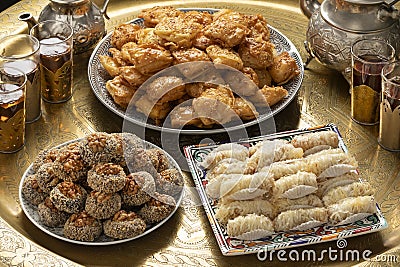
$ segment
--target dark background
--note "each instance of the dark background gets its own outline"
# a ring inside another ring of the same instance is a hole
[[[2,11],[7,8],[16,3],[20,1],[18,0],[0,0],[0,11]]]

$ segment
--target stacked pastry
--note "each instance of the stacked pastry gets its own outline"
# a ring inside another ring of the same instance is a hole
[[[156,6],[140,11],[138,17],[143,19],[144,27],[134,24],[120,24],[114,30],[110,38],[109,55],[99,55],[99,60],[110,78],[105,86],[116,104],[126,110],[130,102],[139,111],[159,125],[170,121],[171,127],[178,128],[188,125],[203,128],[207,128],[241,119],[245,121],[253,120],[259,117],[259,111],[274,105],[286,98],[289,92],[282,86],[301,74],[296,61],[287,51],[281,51],[270,41],[270,31],[266,18],[259,14],[245,14],[227,9],[222,9],[212,14],[205,11],[193,11],[184,12],[171,6]]]
[[[356,170],[357,162],[354,157],[340,149],[338,135],[332,131],[319,131],[296,136],[291,140],[263,140],[250,147],[235,143],[220,145],[204,158],[203,166],[207,169],[207,179],[206,192],[212,198],[217,200],[215,215],[217,219],[226,229],[228,235],[239,239],[252,240],[268,236],[276,232],[294,230],[304,230],[325,224],[336,225],[351,223],[375,212],[376,208],[371,184],[361,181]]]

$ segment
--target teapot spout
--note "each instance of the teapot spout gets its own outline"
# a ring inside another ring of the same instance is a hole
[[[32,27],[36,25],[38,23],[36,19],[35,19],[31,13],[27,12],[22,12],[24,13],[19,14],[18,19],[20,21],[26,22],[28,25],[28,32],[30,31]]]

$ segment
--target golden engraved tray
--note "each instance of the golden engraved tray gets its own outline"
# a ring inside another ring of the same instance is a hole
[[[104,247],[89,247],[63,242],[44,233],[33,225],[22,212],[18,198],[18,186],[22,175],[41,149],[59,144],[95,131],[121,132],[123,120],[105,107],[97,100],[90,87],[87,75],[87,63],[91,53],[85,53],[75,60],[74,73],[74,94],[71,100],[63,104],[42,104],[43,117],[38,121],[27,125],[26,146],[16,154],[0,155],[0,266],[127,266],[169,266],[173,265],[198,266],[246,266],[268,265],[269,260],[262,262],[254,255],[226,257],[221,254],[202,207],[189,205],[180,207],[175,215],[161,228],[142,238],[127,243]],[[364,251],[368,249],[373,252],[370,261],[348,262],[337,260],[333,262],[327,257],[318,262],[279,261],[277,257],[273,257],[273,266],[297,266],[301,265],[314,266],[349,266],[357,264],[361,266],[398,266],[400,259],[400,219],[399,215],[400,193],[400,154],[386,151],[379,147],[377,142],[378,126],[364,127],[353,122],[350,117],[350,106],[349,87],[344,78],[338,73],[330,70],[313,61],[305,72],[304,80],[297,97],[287,108],[275,117],[277,131],[282,131],[330,123],[336,124],[341,132],[349,150],[356,158],[360,165],[360,172],[377,189],[376,198],[389,225],[384,231],[347,239],[346,251],[355,250]],[[112,19],[106,22],[108,30],[121,23],[134,19],[141,9],[159,5],[173,5],[177,7],[228,8],[247,13],[260,13],[268,19],[269,24],[276,28],[291,40],[305,60],[306,53],[303,47],[308,20],[301,12],[297,0],[237,1],[194,1],[144,1],[116,0],[110,2],[108,13]],[[18,14],[24,11],[29,11],[37,18],[41,10],[48,4],[48,0],[22,0],[0,14],[0,36],[26,31],[26,25],[17,20]],[[327,242],[322,244],[306,246],[318,253],[329,248],[338,249],[336,242]],[[149,130],[144,134],[147,140],[160,146],[159,133]],[[187,144],[200,143],[202,137],[198,140],[193,136],[183,141]],[[259,135],[258,129],[250,129],[250,135]],[[214,141],[227,139],[226,136],[215,136]],[[186,183],[194,186],[188,172]],[[96,0],[95,3],[101,6],[102,0]],[[187,196],[196,199],[196,193]],[[305,248],[299,248],[300,254]]]

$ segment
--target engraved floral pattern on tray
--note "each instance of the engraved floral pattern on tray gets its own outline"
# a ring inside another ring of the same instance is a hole
[[[363,219],[347,225],[333,226],[324,225],[301,231],[280,232],[267,237],[256,240],[248,241],[241,240],[234,238],[228,236],[225,228],[221,226],[215,216],[217,202],[213,199],[209,198],[205,191],[205,187],[208,182],[206,178],[206,171],[201,165],[206,155],[210,153],[218,144],[212,145],[196,145],[188,146],[184,148],[185,155],[189,165],[190,170],[201,200],[220,249],[223,255],[229,256],[247,254],[295,247],[320,243],[374,232],[382,230],[388,227],[387,222],[380,210],[377,203],[377,213],[366,217]],[[266,136],[252,138],[238,142],[243,145],[248,147],[258,141],[264,140],[283,139],[290,140],[296,135],[317,131],[333,131],[339,134],[339,146],[346,154],[348,151],[337,127],[333,123],[328,125],[309,129],[303,129],[273,134]]]
[[[108,51],[111,46],[111,38],[112,32],[109,32],[99,43],[94,50],[89,60],[88,69],[88,76],[91,87],[96,96],[109,110],[121,117],[136,124],[156,130],[161,131],[163,128],[154,124],[144,122],[136,118],[125,117],[125,110],[116,104],[109,93],[107,91],[105,86],[107,81],[111,78],[104,68],[102,66],[99,59],[99,55],[111,55]],[[294,99],[301,86],[304,76],[304,68],[301,56],[294,44],[284,35],[276,29],[270,25],[268,25],[270,32],[270,41],[274,44],[277,51],[279,53],[286,51],[294,58],[299,69],[300,74],[282,86],[288,91],[288,96],[282,101],[272,106],[271,107],[271,111],[260,115],[258,119],[247,122],[242,125],[246,127],[254,125],[261,121],[267,120],[281,111]],[[224,132],[230,128],[204,129],[193,130],[191,129],[180,129],[170,128],[174,131],[185,134],[206,134]],[[186,11],[194,10],[199,11],[205,11],[212,14],[219,9],[198,8],[183,8],[179,10]],[[143,26],[144,20],[138,18],[127,23],[135,24]]]

